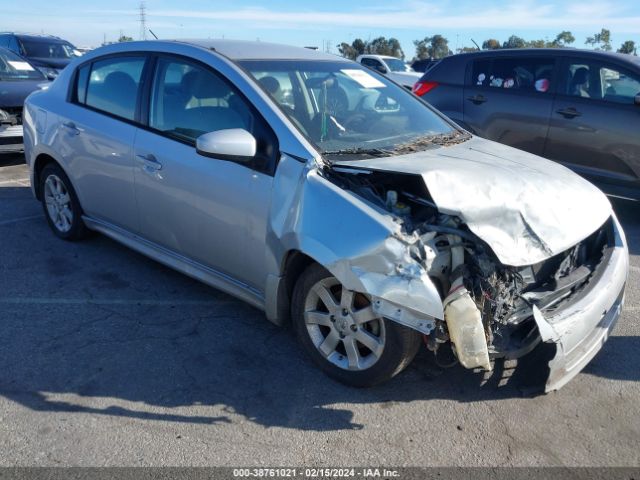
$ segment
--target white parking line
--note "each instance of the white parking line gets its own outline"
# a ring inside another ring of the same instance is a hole
[[[21,186],[30,186],[29,181],[30,180],[26,178],[24,179],[19,179],[1,180],[0,182],[0,186],[10,186],[13,184],[17,184]]]
[[[2,226],[20,222],[22,221],[26,221],[36,219],[40,219],[44,216],[41,214],[37,215],[34,215],[12,219],[11,219],[0,221],[0,226]]]
[[[9,304],[26,305],[30,304],[37,305],[119,305],[166,306],[219,306],[225,304],[230,304],[235,302],[228,300],[215,301],[207,300],[169,300],[147,299],[94,299],[72,298],[51,298],[29,297],[0,297],[0,304]]]

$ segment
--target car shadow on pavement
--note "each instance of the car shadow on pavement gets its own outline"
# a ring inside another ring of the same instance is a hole
[[[43,219],[36,219],[0,227],[4,245],[0,258],[0,342],[0,395],[32,410],[42,412],[68,412],[162,421],[213,425],[237,422],[239,417],[263,426],[318,431],[362,429],[352,405],[363,405],[383,411],[397,403],[441,399],[463,402],[496,401],[529,395],[545,373],[545,362],[529,358],[530,365],[497,361],[492,377],[457,367],[446,369],[437,366],[431,353],[423,349],[407,371],[383,385],[367,389],[348,388],[327,378],[308,360],[289,329],[274,326],[256,309],[173,271],[99,235],[80,243],[63,242],[53,237]],[[586,370],[587,374],[616,380],[639,381],[640,337],[613,337]],[[13,193],[28,198],[27,187]],[[549,352],[543,349],[538,352],[549,360]]]

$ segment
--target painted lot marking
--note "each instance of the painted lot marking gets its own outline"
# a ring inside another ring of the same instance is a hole
[[[226,300],[215,301],[207,300],[168,300],[146,299],[93,299],[71,298],[51,298],[29,297],[0,297],[0,304],[5,304],[26,305],[30,304],[35,305],[119,305],[168,306],[217,306],[236,303],[234,301]]]
[[[35,219],[40,219],[44,216],[41,214],[37,215],[34,215],[11,219],[0,221],[0,226],[8,225],[19,222],[32,220]]]

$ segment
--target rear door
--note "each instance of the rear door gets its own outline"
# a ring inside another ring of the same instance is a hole
[[[529,56],[509,57],[479,58],[469,62],[466,83],[464,91],[464,122],[477,135],[536,154],[542,154],[552,108],[555,85],[555,59],[551,56]]]
[[[137,130],[137,123],[140,88],[147,57],[141,54],[122,54],[97,59],[80,67],[76,72],[71,101],[64,109],[60,109],[59,131],[55,141],[60,143],[55,149],[64,155],[65,163],[74,176],[73,181],[85,213],[93,217],[134,232],[138,232],[138,220],[135,198],[132,148]]]
[[[640,106],[634,103],[635,96],[640,93],[640,74],[616,63],[589,58],[567,57],[562,65],[562,82],[554,104],[548,139],[544,153],[546,157],[562,162],[579,173],[599,183],[613,186],[639,188],[640,174]]]

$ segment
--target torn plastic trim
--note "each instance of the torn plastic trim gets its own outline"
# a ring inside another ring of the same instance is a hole
[[[371,297],[374,310],[387,318],[426,334],[430,333],[435,327],[436,320],[444,320],[444,312],[439,293],[427,273],[424,267],[411,257],[410,248],[417,238],[391,235],[375,249],[361,256],[353,258],[346,258],[325,266],[347,289],[366,294]]]
[[[533,306],[533,314],[543,342],[556,344],[556,353],[549,363],[549,376],[545,386],[545,392],[558,390],[578,374],[601,349],[620,316],[624,302],[624,293],[628,272],[628,249],[619,223],[614,215],[615,246],[601,273],[587,295],[555,313],[546,316],[537,308]]]

